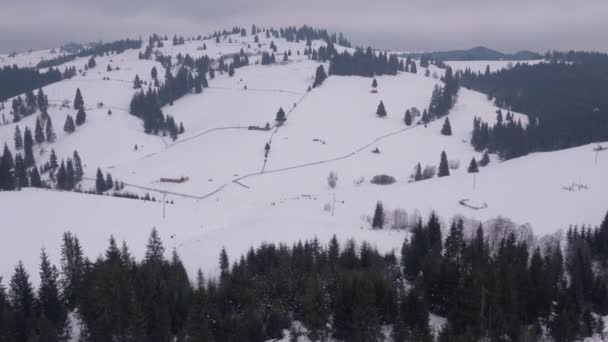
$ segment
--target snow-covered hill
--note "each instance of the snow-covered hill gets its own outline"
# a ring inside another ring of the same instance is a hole
[[[495,157],[476,177],[477,187],[473,192],[473,176],[466,171],[470,159],[482,157],[469,144],[474,116],[493,123],[496,109],[484,94],[461,89],[456,104],[449,114],[453,135],[440,135],[443,120],[424,125],[406,126],[402,119],[407,108],[426,108],[438,79],[410,73],[377,77],[378,93],[370,92],[371,78],[330,76],[322,86],[308,91],[319,63],[303,55],[305,44],[260,36],[261,49],[252,38],[235,35],[216,44],[215,40],[191,41],[176,47],[167,41],[160,52],[175,57],[178,53],[217,58],[245,50],[252,64],[238,69],[233,77],[218,73],[201,94],[189,94],[162,110],[184,124],[187,131],[176,139],[144,134],[142,121],[128,113],[135,75],[151,84],[150,70],[155,65],[160,76],[165,74],[160,62],[138,59],[139,50],[95,58],[97,66],[74,77],[45,87],[51,106],[48,110],[58,136],[56,142],[35,147],[37,163],[47,161],[52,147],[62,159],[77,149],[84,161],[86,178],[94,178],[97,167],[126,183],[126,190],[163,198],[162,191],[168,191],[165,218],[161,203],[56,191],[27,189],[20,192],[0,192],[0,205],[5,225],[0,243],[0,276],[8,277],[17,261],[22,258],[28,270],[37,269],[39,249],[45,247],[55,263],[59,260],[60,235],[68,229],[78,235],[90,257],[97,257],[105,248],[110,235],[128,242],[135,256],[142,257],[146,240],[152,227],[158,228],[168,248],[176,247],[191,275],[200,267],[206,274],[215,275],[219,250],[225,245],[232,260],[262,241],[291,242],[316,236],[323,241],[335,234],[341,239],[367,240],[383,251],[400,248],[405,234],[403,230],[371,230],[368,220],[377,201],[383,201],[386,210],[405,209],[411,219],[435,210],[446,220],[456,215],[483,221],[502,215],[520,224],[529,223],[537,234],[550,234],[571,224],[596,224],[604,216],[608,183],[603,179],[608,170],[608,157],[601,156],[596,164],[592,145],[549,153],[539,153],[502,163]],[[62,129],[66,116],[76,111],[60,106],[66,99],[70,104],[78,87],[82,91],[87,109],[87,123],[68,136]],[[438,166],[441,152],[445,151],[453,166],[450,177],[409,183],[415,164]],[[271,40],[278,46],[277,56],[291,50],[289,61],[266,66],[258,64],[261,51],[268,51]],[[285,125],[267,131],[246,129],[250,126],[272,125],[279,106],[288,113]],[[19,65],[29,65],[51,54],[43,51],[12,58]],[[14,123],[0,125],[0,139],[13,148]],[[371,184],[369,179],[378,174],[394,175],[396,184],[383,186]],[[340,177],[335,191],[327,186],[327,175],[333,170]],[[160,183],[160,177],[189,177],[182,184]],[[380,100],[385,104],[389,116],[379,119],[375,113]],[[486,209],[474,210],[459,203],[467,198],[473,204],[488,204]],[[22,119],[17,125],[34,128],[36,114]],[[477,62],[447,63],[456,67],[482,69]],[[80,58],[65,64],[82,70],[88,58]],[[265,161],[264,145],[271,140],[271,148]],[[10,99],[2,113],[10,119]],[[505,66],[505,62],[486,62],[494,68]],[[34,208],[36,215],[25,215],[24,207]],[[444,72],[431,65],[431,74]],[[3,54],[1,64],[12,64]],[[568,189],[574,183],[588,187]],[[527,117],[516,113],[516,117],[525,122]],[[325,44],[315,40],[313,48]],[[94,186],[85,180],[85,189]]]

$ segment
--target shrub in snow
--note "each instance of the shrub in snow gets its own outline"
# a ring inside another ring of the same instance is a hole
[[[336,187],[338,179],[338,174],[333,171],[331,171],[328,176],[327,182],[328,180],[328,185],[333,189]]]
[[[324,211],[329,212],[331,211],[331,205],[330,203],[326,203],[325,205],[324,203],[323,209]]]
[[[434,166],[426,165],[422,173],[422,177],[424,180],[432,178],[436,175],[436,167]]]
[[[388,185],[392,184],[396,182],[396,179],[389,175],[383,174],[381,175],[377,175],[372,178],[371,182],[372,184],[381,185]]]
[[[392,214],[392,226],[390,226],[394,229],[405,229],[407,228],[408,220],[408,216],[406,210],[402,209],[395,209]]]
[[[365,182],[365,177],[362,176],[358,178],[353,181],[353,182],[355,186],[359,186]]]
[[[459,169],[460,165],[460,161],[458,160],[449,160],[448,164],[450,169],[452,170],[456,170]]]

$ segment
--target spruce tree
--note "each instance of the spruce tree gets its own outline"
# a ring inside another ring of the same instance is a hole
[[[165,249],[158,233],[155,227],[153,227],[150,235],[148,241],[145,254],[145,263],[149,264],[153,264],[160,265],[164,259],[164,253]]]
[[[54,149],[52,149],[51,152],[49,159],[49,165],[52,171],[58,168],[58,160]]]
[[[86,121],[86,113],[84,109],[85,108],[80,108],[77,113],[75,123],[79,126],[83,125]]]
[[[483,167],[487,166],[490,162],[490,158],[488,153],[487,151],[483,154],[482,158],[479,163],[479,166]]]
[[[58,279],[58,270],[51,263],[44,249],[41,251],[40,276],[40,283],[38,289],[38,304],[41,312],[45,318],[49,320],[53,328],[49,333],[58,340],[64,333],[66,323],[67,313],[63,305],[60,294]]]
[[[448,161],[446,152],[442,150],[441,156],[438,173],[438,177],[442,177],[449,176],[450,174]]]
[[[372,228],[381,229],[383,228],[384,224],[384,212],[382,202],[378,201],[375,208],[374,215],[372,221]]]
[[[30,186],[33,187],[38,188],[42,188],[42,183],[40,175],[37,167],[33,167],[31,171],[30,172],[30,177],[29,175],[30,181]]]
[[[97,169],[96,178],[96,190],[99,195],[107,190],[106,185],[103,174],[100,168]]]
[[[411,113],[409,109],[407,109],[404,116],[404,122],[406,126],[411,126],[412,122],[412,118]]]
[[[73,104],[73,108],[77,110],[82,109],[84,109],[84,101],[81,92],[79,88],[77,88]]]
[[[377,109],[376,114],[377,116],[382,118],[385,117],[386,117],[387,113],[385,107],[382,100],[380,102]]]
[[[419,162],[416,166],[416,169],[414,179],[415,181],[419,181],[423,180],[423,177],[421,168],[421,164]]]
[[[73,119],[71,115],[68,114],[64,125],[64,131],[69,134],[73,133],[75,130],[75,124]]]
[[[133,84],[133,88],[136,89],[140,89],[141,87],[142,82],[141,81],[138,75],[136,74]]]
[[[319,65],[316,70],[315,77],[315,79],[312,87],[315,88],[321,85],[327,77],[327,75],[324,69],[323,65]]]
[[[479,171],[477,163],[475,159],[476,158],[472,158],[472,159],[469,165],[467,172],[470,173],[478,173]]]
[[[20,153],[15,154],[14,170],[15,178],[17,189],[20,189],[24,187],[28,187],[29,185],[27,174],[27,169],[25,164],[22,158]]]
[[[279,124],[283,124],[286,120],[286,115],[283,109],[281,108],[280,107],[276,115],[275,121]]]
[[[84,173],[81,159],[77,151],[73,152],[74,173],[74,180],[76,183],[82,180]]]
[[[18,125],[16,125],[15,128],[14,136],[15,150],[19,150],[23,148],[23,139],[21,131]]]
[[[43,129],[39,119],[38,117],[36,120],[34,137],[37,144],[41,144],[42,143],[46,140],[45,137]]]
[[[13,275],[10,281],[9,296],[10,302],[16,314],[17,321],[15,327],[16,341],[28,341],[34,337],[35,317],[35,306],[36,300],[33,287],[29,279],[29,275],[25,269],[22,262],[20,260],[16,267]]]
[[[378,83],[376,79],[374,78],[372,82],[372,85],[371,85],[373,89],[376,89],[378,87]]]
[[[449,118],[446,117],[442,128],[441,130],[441,134],[447,136],[451,136],[452,134],[451,124],[450,123]]]
[[[33,147],[34,143],[31,132],[26,126],[24,136],[24,162],[26,167],[34,166],[35,162],[33,152]]]
[[[45,129],[46,135],[46,140],[50,143],[51,143],[55,142],[56,138],[56,134],[55,134],[50,115],[46,120],[46,125]]]

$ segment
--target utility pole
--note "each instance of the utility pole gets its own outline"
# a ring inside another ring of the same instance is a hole
[[[167,192],[165,191],[163,191],[163,219],[165,219],[166,215],[166,198]]]
[[[332,217],[334,216],[335,206],[335,192],[334,190],[333,196],[332,211]]]

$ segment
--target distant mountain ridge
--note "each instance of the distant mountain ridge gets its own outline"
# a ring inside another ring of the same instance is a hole
[[[512,54],[503,53],[483,46],[479,46],[466,50],[457,50],[413,53],[412,54],[406,53],[402,56],[410,55],[411,57],[418,58],[422,56],[429,56],[435,59],[455,61],[466,61],[485,60],[489,61],[504,60],[526,60],[543,59],[542,55],[538,53],[526,50],[519,51]]]

